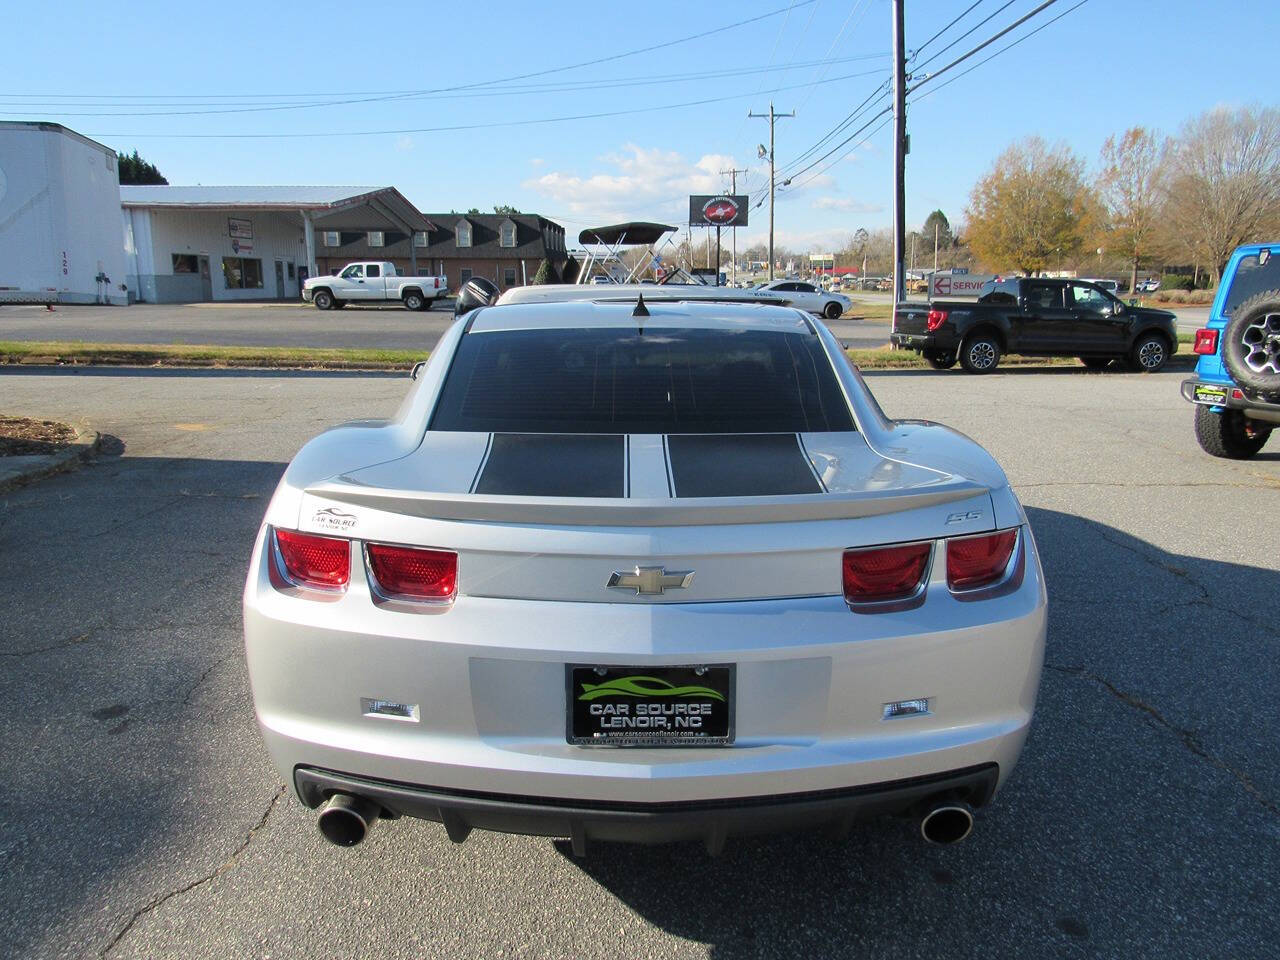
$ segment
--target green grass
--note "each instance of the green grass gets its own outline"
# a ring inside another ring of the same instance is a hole
[[[73,341],[0,341],[0,364],[51,365],[92,365],[355,370],[407,370],[428,356],[428,351],[395,349],[280,347],[254,347],[174,344],[159,345],[107,344]],[[924,369],[928,366],[916,352],[907,350],[891,350],[886,347],[846,350],[850,359],[862,369]],[[1030,357],[1008,356],[1001,359],[1001,366],[1077,365],[1076,357]],[[1170,361],[1172,368],[1189,367],[1194,361],[1194,355],[1184,349]],[[1179,344],[1190,344],[1194,339],[1191,334],[1179,334]]]
[[[0,364],[40,364],[278,368],[301,369],[411,369],[414,364],[428,356],[427,350],[291,347],[253,347],[175,344],[153,345],[89,343],[77,341],[42,341],[28,342],[0,341]]]

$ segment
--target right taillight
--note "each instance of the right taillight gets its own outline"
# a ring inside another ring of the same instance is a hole
[[[849,603],[872,603],[906,599],[915,594],[923,580],[932,548],[932,542],[899,545],[844,551],[842,565],[844,597]]]
[[[1012,529],[990,534],[946,540],[946,570],[948,587],[953,591],[974,589],[994,583],[1002,577],[1008,567],[1017,538],[1017,529]]]
[[[414,547],[369,543],[366,548],[370,570],[381,594],[390,599],[404,599],[423,602],[442,603],[452,600],[457,590],[457,554],[453,552]]]
[[[927,316],[927,330],[931,332],[936,330],[948,319],[948,312],[944,310],[930,309]]]
[[[346,540],[277,529],[273,533],[279,562],[283,569],[277,571],[292,585],[331,591],[345,589],[350,573],[350,543]]]
[[[1216,354],[1217,349],[1218,333],[1216,329],[1201,328],[1195,331],[1195,335],[1193,350],[1195,354],[1208,355]]]

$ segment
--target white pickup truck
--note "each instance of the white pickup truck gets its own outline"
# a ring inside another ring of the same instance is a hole
[[[303,283],[302,300],[313,303],[320,310],[339,309],[350,303],[400,301],[408,310],[430,309],[434,301],[445,297],[448,293],[446,277],[425,276],[405,277],[399,276],[392,262],[358,262],[349,264],[336,275],[310,277]]]

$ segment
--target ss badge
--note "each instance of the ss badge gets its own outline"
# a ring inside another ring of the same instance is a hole
[[[953,524],[967,521],[980,520],[984,514],[980,511],[969,511],[949,514],[944,522],[947,524]]]

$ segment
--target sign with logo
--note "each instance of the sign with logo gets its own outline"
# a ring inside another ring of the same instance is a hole
[[[690,195],[689,225],[721,227],[748,226],[748,195]]]
[[[930,298],[969,297],[977,298],[986,284],[995,278],[991,275],[972,275],[965,273],[939,272],[932,275],[929,290]]]
[[[230,242],[234,253],[248,253],[253,251],[253,244],[251,240],[234,239]]]
[[[252,221],[248,219],[228,218],[229,230],[229,237],[233,239],[246,240],[253,240]]]
[[[723,745],[733,742],[734,667],[728,664],[698,666],[621,668],[567,665],[567,741],[578,745],[641,746],[704,746]]]

